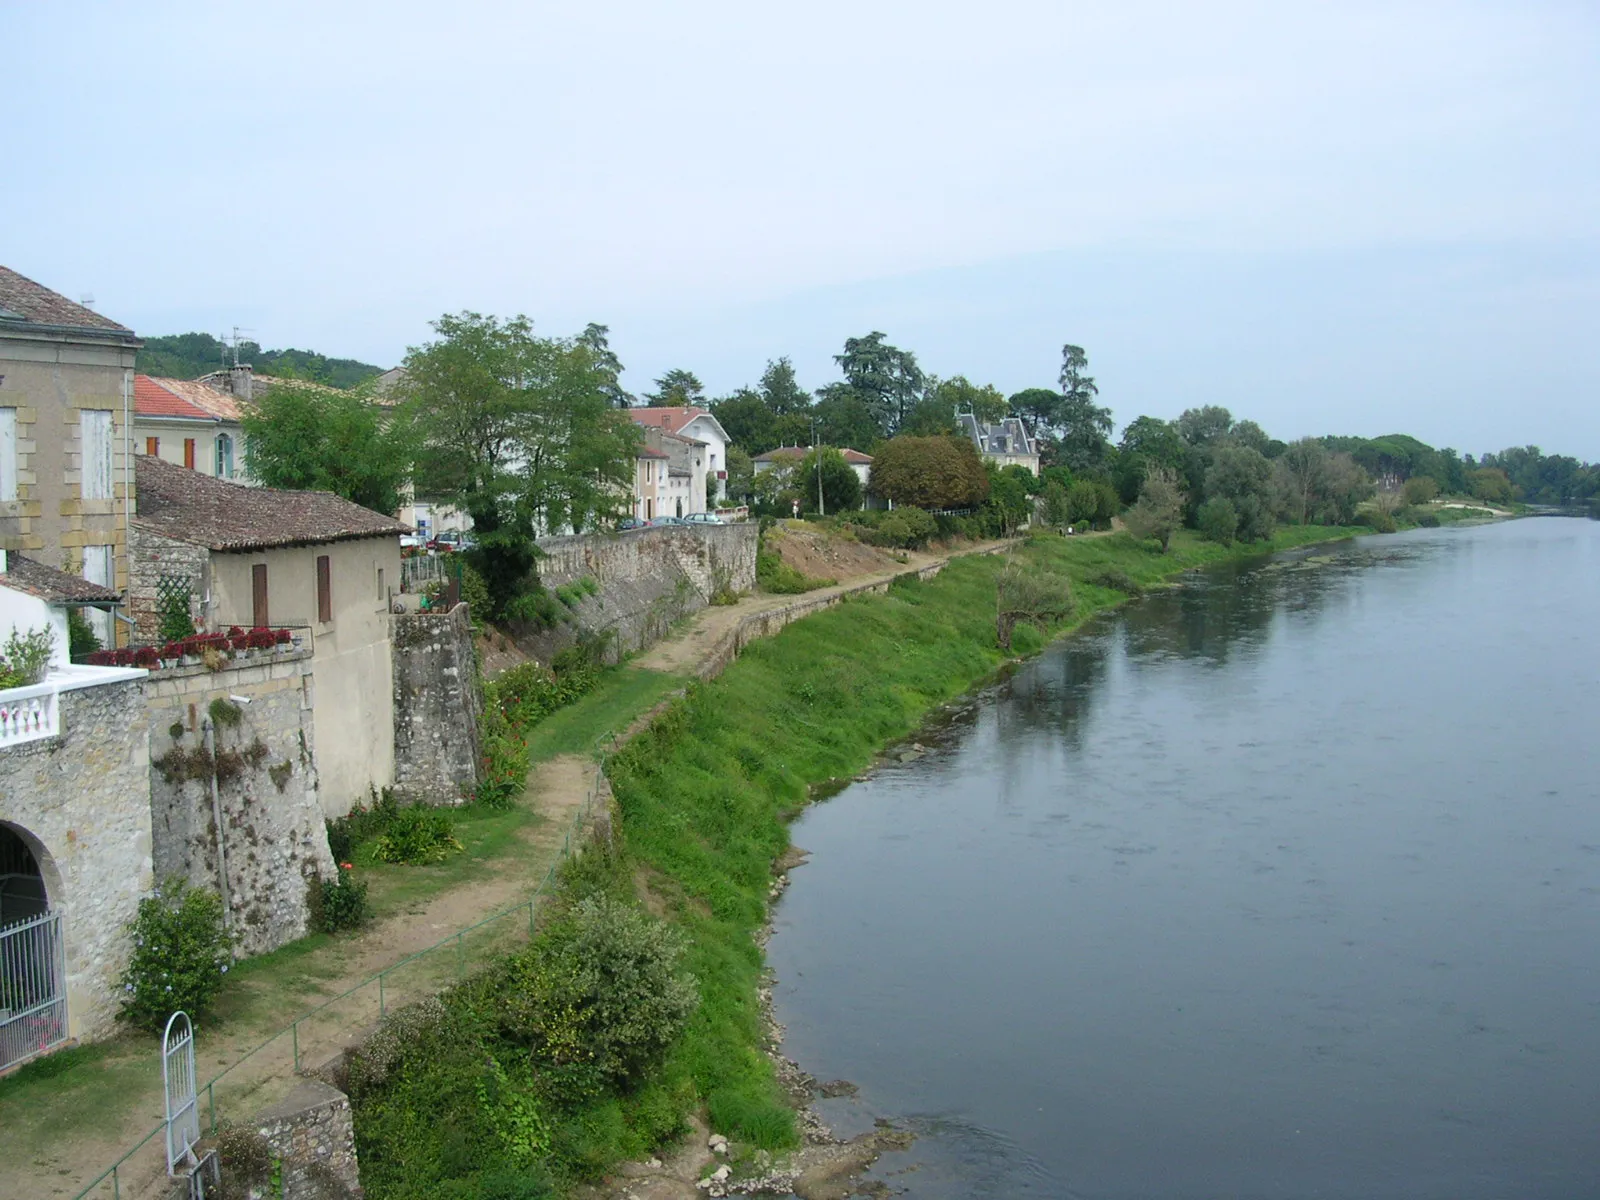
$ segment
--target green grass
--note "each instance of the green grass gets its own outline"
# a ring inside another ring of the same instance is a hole
[[[530,763],[536,763],[561,754],[590,752],[603,734],[613,731],[620,733],[630,722],[685,682],[680,676],[623,665],[605,673],[596,688],[573,704],[548,716],[531,730],[526,738]]]

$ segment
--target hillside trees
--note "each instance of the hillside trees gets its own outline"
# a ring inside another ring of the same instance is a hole
[[[894,502],[930,510],[975,507],[983,503],[989,493],[989,477],[975,447],[967,438],[902,436],[891,439],[878,447],[871,470],[871,489],[874,494]]]
[[[404,410],[392,412],[376,403],[367,385],[348,392],[306,382],[284,381],[273,385],[242,417],[249,450],[249,472],[256,479],[269,487],[331,491],[367,508],[393,515],[397,511],[411,474],[416,447],[411,415]]]

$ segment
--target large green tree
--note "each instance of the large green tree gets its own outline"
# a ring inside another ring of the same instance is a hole
[[[602,378],[602,389],[615,407],[624,408],[632,406],[636,398],[621,387],[620,376],[624,369],[622,363],[609,344],[609,326],[591,322],[577,338],[578,343],[586,347],[592,354],[596,370]]]
[[[1093,378],[1086,374],[1087,356],[1082,347],[1068,344],[1063,346],[1063,363],[1060,374],[1061,402],[1057,412],[1054,432],[1055,460],[1077,472],[1102,466],[1108,458],[1108,441],[1112,428],[1111,410],[1095,404],[1098,388]]]
[[[762,401],[776,417],[803,415],[812,405],[812,395],[799,385],[793,365],[788,357],[781,357],[775,360],[769,360],[759,380],[759,390]]]
[[[867,453],[882,437],[879,421],[870,403],[848,384],[835,383],[819,388],[817,401],[810,410],[810,417],[815,420],[816,438],[822,444],[851,448]]]
[[[870,476],[869,489],[873,494],[894,502],[931,510],[976,507],[989,497],[989,477],[974,445],[965,437],[930,437],[898,436],[877,446]]]
[[[625,505],[641,434],[627,414],[615,408],[607,391],[608,373],[591,346],[578,340],[538,337],[524,315],[506,320],[465,311],[434,321],[435,341],[411,349],[406,358],[406,401],[420,436],[419,491],[462,506],[473,519],[480,565],[497,606],[503,608],[524,584],[537,552],[533,540],[539,532],[586,528]]]
[[[654,381],[656,391],[644,393],[649,407],[673,407],[701,405],[704,401],[704,385],[694,373],[682,368],[671,368]]]
[[[809,452],[801,461],[791,479],[791,484],[801,495],[803,512],[817,512],[820,498],[825,513],[838,513],[860,508],[862,491],[859,477],[838,449],[822,446]]]
[[[863,337],[846,339],[843,354],[835,356],[849,386],[867,406],[882,436],[892,436],[897,432],[921,396],[925,380],[914,354],[887,343],[882,331],[874,331]]]
[[[250,476],[270,487],[332,491],[362,506],[392,515],[397,510],[412,471],[415,453],[412,422],[406,410],[393,411],[377,404],[367,384],[346,392],[307,382],[290,380],[275,384],[245,412],[242,421],[249,452],[248,461]]]

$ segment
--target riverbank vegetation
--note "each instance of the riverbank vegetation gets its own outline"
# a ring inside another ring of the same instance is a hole
[[[1166,555],[1123,534],[1097,538],[1034,537],[1010,555],[958,557],[932,580],[903,579],[883,594],[851,599],[753,644],[715,681],[694,686],[608,762],[617,818],[612,838],[594,845],[564,872],[552,921],[556,930],[598,905],[645,908],[628,944],[670,948],[649,958],[665,979],[693,979],[694,1005],[677,1037],[662,1040],[671,1013],[650,1015],[647,1065],[628,1073],[554,1069],[552,1031],[567,1028],[547,1012],[529,1026],[506,1016],[545,961],[538,947],[444,997],[438,1010],[397,1019],[422,1021],[438,1035],[381,1039],[381,1070],[354,1065],[353,1098],[364,1180],[373,1198],[535,1196],[598,1174],[621,1157],[642,1157],[679,1133],[695,1107],[744,1149],[782,1149],[795,1141],[794,1115],[772,1076],[758,994],[762,959],[756,935],[766,918],[774,867],[788,847],[787,822],[804,807],[814,787],[857,774],[890,742],[915,730],[932,709],[969,689],[1009,660],[995,638],[1002,577],[1009,572],[1053,582],[1033,636],[1015,640],[1031,649],[1095,612],[1185,570],[1245,554],[1178,530]],[[1279,532],[1273,549],[1345,535],[1348,531],[1304,526]],[[583,1021],[604,1019],[598,992],[582,992]],[[574,974],[595,978],[597,960],[569,965]]]

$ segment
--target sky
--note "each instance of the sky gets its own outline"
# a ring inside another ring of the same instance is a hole
[[[1217,402],[1283,436],[1403,432],[1474,454],[1518,443],[1600,460],[1600,6],[1591,1],[1497,3],[1340,0],[1074,3],[823,0],[784,6],[699,0],[563,3],[49,5],[0,0],[8,112],[0,127],[0,261],[148,335],[243,327],[256,342],[394,365],[443,312],[526,313],[551,336],[605,322],[635,393],[670,366],[695,370],[715,396],[756,380],[768,358],[790,355],[808,387],[834,380],[843,339],[880,329],[932,371],[1013,390],[1055,384],[1063,342],[1080,344],[1117,423]]]

